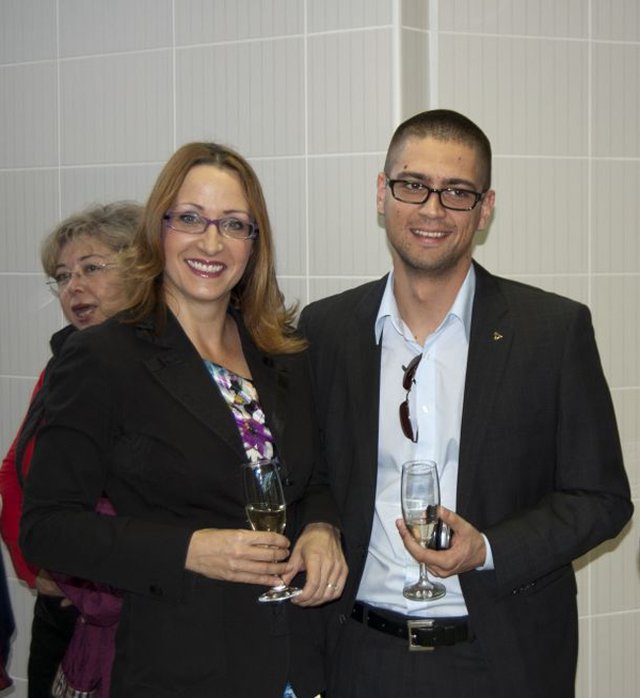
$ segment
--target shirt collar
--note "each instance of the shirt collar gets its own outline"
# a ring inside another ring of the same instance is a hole
[[[442,324],[448,321],[450,317],[457,318],[463,325],[467,341],[469,341],[471,324],[472,310],[476,284],[476,276],[474,266],[472,263],[452,306]],[[397,331],[402,334],[403,323],[398,310],[393,290],[394,274],[392,270],[388,276],[383,296],[374,325],[376,344],[380,343],[386,318],[389,318]]]

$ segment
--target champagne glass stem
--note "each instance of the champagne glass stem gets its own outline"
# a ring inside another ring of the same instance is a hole
[[[279,584],[274,587],[272,587],[274,590],[279,591],[286,589],[286,585],[283,579],[280,575],[274,575],[280,582],[280,584]]]
[[[427,568],[425,562],[419,562],[419,585],[426,586],[430,584],[427,573]]]

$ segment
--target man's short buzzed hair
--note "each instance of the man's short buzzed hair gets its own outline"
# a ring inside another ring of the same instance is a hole
[[[411,117],[398,126],[392,137],[387,153],[385,164],[385,174],[390,175],[398,153],[407,140],[412,138],[423,139],[429,137],[443,141],[453,141],[461,143],[470,147],[478,153],[482,176],[482,187],[483,191],[489,190],[491,183],[491,169],[492,155],[490,142],[486,135],[475,123],[465,116],[455,111],[443,109],[423,111]]]

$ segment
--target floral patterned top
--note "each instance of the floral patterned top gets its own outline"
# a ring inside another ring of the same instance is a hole
[[[209,360],[204,360],[206,366],[230,408],[243,441],[243,445],[248,458],[252,462],[265,458],[270,458],[274,457],[273,437],[269,428],[266,423],[265,415],[258,401],[258,396],[256,388],[253,382]],[[297,698],[292,688],[288,682],[284,689],[283,698]]]
[[[259,403],[257,391],[253,381],[243,377],[209,360],[205,360],[205,364],[208,370],[229,406],[241,436],[244,448],[248,459],[252,462],[262,459],[274,457],[274,449],[272,433],[266,423],[265,415]]]

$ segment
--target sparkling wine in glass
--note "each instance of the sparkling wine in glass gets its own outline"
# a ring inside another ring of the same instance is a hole
[[[420,461],[410,461],[402,465],[401,497],[403,517],[406,525],[418,543],[424,547],[429,547],[432,540],[437,533],[438,515],[438,507],[440,503],[440,495],[438,475],[435,462],[426,460]],[[433,582],[428,579],[426,565],[420,562],[420,574],[419,579],[416,583],[406,586],[403,590],[404,597],[418,601],[430,601],[443,597],[446,592],[444,585],[437,582]]]
[[[286,504],[277,461],[272,459],[263,459],[255,462],[243,464],[243,478],[245,494],[245,509],[248,520],[252,530],[284,533],[286,522]],[[289,599],[301,593],[302,589],[287,586],[281,578],[281,583],[262,594],[258,600],[262,602],[276,602]]]

